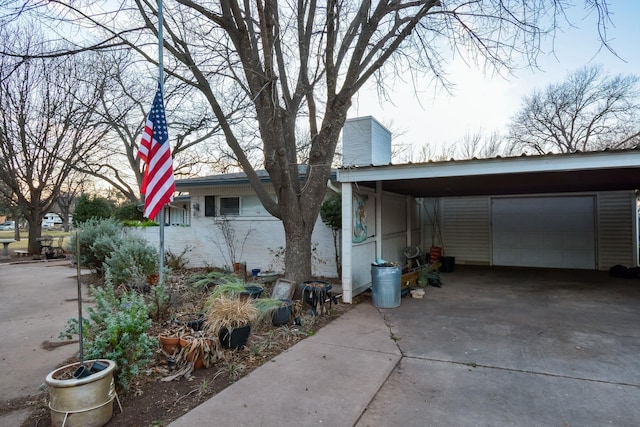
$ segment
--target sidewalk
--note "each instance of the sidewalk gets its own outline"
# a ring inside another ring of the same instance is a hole
[[[315,426],[320,424],[342,426],[354,425],[401,358],[400,350],[390,336],[390,331],[378,310],[370,304],[364,303],[356,306],[340,317],[321,329],[317,334],[302,341],[175,421],[169,425],[175,427],[201,425],[224,426],[246,426],[279,427],[284,425]]]
[[[0,360],[4,369],[0,390],[0,402],[5,403],[13,399],[36,395],[47,374],[63,361],[76,354],[78,350],[78,344],[47,347],[46,342],[59,343],[58,335],[63,329],[67,319],[78,316],[77,301],[77,286],[76,269],[72,268],[68,260],[15,263],[0,263],[0,344]],[[0,417],[0,425],[19,425],[29,416],[29,410],[11,412]],[[88,290],[84,286],[83,293]]]

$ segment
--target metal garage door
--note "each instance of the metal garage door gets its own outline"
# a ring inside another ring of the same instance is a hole
[[[595,269],[595,202],[592,196],[565,197],[492,198],[492,265]]]

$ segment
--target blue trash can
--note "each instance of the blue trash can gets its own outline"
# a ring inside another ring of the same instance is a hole
[[[401,276],[402,270],[401,266],[389,266],[372,264],[371,270],[372,280],[372,303],[375,307],[382,308],[394,308],[399,306],[401,301]]]

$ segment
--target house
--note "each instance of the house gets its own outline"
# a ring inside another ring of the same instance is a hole
[[[177,255],[186,252],[190,267],[217,267],[231,269],[234,262],[245,262],[247,271],[254,270],[284,272],[284,258],[285,236],[281,221],[268,213],[262,205],[244,173],[230,173],[176,181],[176,190],[184,194],[174,198],[173,202],[165,207],[164,248]],[[312,237],[313,250],[312,261],[312,271],[315,277],[336,278],[337,274],[332,231],[318,218]],[[157,227],[147,227],[128,231],[143,236],[155,245],[159,243],[159,235]],[[270,179],[266,171],[257,171],[261,181],[269,186]],[[300,178],[304,176],[305,169],[300,167]]]
[[[342,245],[342,274],[343,298],[347,302],[371,285],[371,262],[379,258],[393,262],[405,263],[404,249],[415,245],[428,252],[431,246],[441,247],[446,256],[455,258],[455,264],[608,270],[612,265],[638,266],[638,213],[636,208],[637,190],[640,185],[640,150],[636,149],[569,154],[557,154],[396,165],[390,163],[390,132],[370,116],[347,120],[344,130],[344,162],[337,175],[342,191],[343,210]]]
[[[327,194],[339,188],[342,194],[341,256],[343,300],[349,304],[354,297],[371,286],[371,263],[378,259],[404,264],[406,247],[417,246],[426,254],[432,246],[440,247],[447,259],[454,259],[455,264],[607,270],[615,264],[638,266],[638,226],[637,189],[640,185],[640,150],[634,149],[582,153],[448,161],[393,165],[391,161],[391,133],[371,116],[346,120],[343,135],[343,164],[336,172],[337,188],[331,183]],[[188,195],[174,201],[166,210],[165,247],[177,255],[189,248],[189,266],[229,266],[233,260],[247,262],[247,269],[283,271],[284,232],[280,221],[265,211],[243,173],[236,173],[176,181],[177,190]],[[337,277],[331,231],[318,219],[312,239],[314,247],[313,275],[325,277]],[[157,229],[137,231],[158,243]],[[261,170],[260,179],[268,184],[269,176]]]

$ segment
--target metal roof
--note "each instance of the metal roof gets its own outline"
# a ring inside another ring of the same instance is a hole
[[[640,149],[633,149],[565,154],[550,154],[546,155],[464,160],[376,166],[344,166],[338,169],[337,178],[339,182],[356,182],[361,186],[374,188],[379,180],[383,190],[418,197],[429,197],[551,193],[595,191],[635,190],[640,188]]]
[[[236,173],[231,173],[177,180],[175,181],[177,190],[188,188],[206,186],[240,185],[250,183],[245,172],[238,172]],[[261,182],[271,182],[270,176],[266,170],[257,170],[256,173]],[[300,180],[303,180],[306,174],[307,165],[299,165],[298,169]],[[330,173],[330,179],[336,179],[336,172],[333,168]]]

